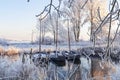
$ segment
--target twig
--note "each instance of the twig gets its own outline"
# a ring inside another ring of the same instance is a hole
[[[116,10],[115,12],[109,13],[105,16],[103,20],[101,19],[102,20],[100,24],[96,30],[95,30],[93,34],[97,34],[95,33],[106,23],[110,23],[109,21],[110,17],[110,14],[114,15],[114,14],[118,13],[118,15],[120,10]],[[116,20],[117,20],[118,16],[119,15],[115,16],[112,18],[112,22]],[[116,19],[116,17],[117,17],[117,18]],[[114,18],[115,18],[115,19],[114,20]]]
[[[107,54],[109,58],[110,56],[110,39],[111,29],[112,25],[111,27],[112,19],[112,13],[115,7],[116,1],[117,0],[114,0],[113,3],[112,10],[111,8],[110,15],[110,19],[109,30],[108,37],[108,41],[106,49],[106,56],[107,58]]]
[[[70,80],[71,78],[78,69],[80,66],[79,64],[77,67],[77,68],[74,69],[74,72],[73,70],[69,77]]]
[[[98,7],[97,12],[98,12],[98,16],[100,20],[101,22],[102,20],[100,12],[100,7]]]
[[[88,0],[86,0],[84,4],[82,5],[81,9],[83,9],[86,4],[87,4]]]
[[[117,35],[118,29],[119,31],[120,24],[120,23],[119,23],[115,33],[115,35],[113,39],[110,44],[111,45],[112,45]]]
[[[49,3],[40,14],[36,15],[36,17],[38,17],[42,15],[43,13],[44,15],[44,13],[47,9],[49,6],[49,9],[45,16],[40,19],[42,20],[43,19],[50,13],[52,4],[52,0],[50,1],[50,5]]]

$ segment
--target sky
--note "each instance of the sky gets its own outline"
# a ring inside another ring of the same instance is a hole
[[[11,40],[20,40],[18,41],[25,40],[31,40],[31,36],[32,30],[35,30],[36,28],[37,21],[37,17],[34,16],[38,14],[39,14],[49,2],[51,0],[30,0],[30,2],[27,2],[27,0],[0,0],[0,38],[3,38]],[[56,1],[58,0],[53,0],[54,2],[54,4],[58,3]]]
[[[31,38],[31,36],[32,30],[36,29],[37,19],[38,18],[34,16],[38,14],[39,14],[49,2],[48,1],[50,0],[30,0],[29,4],[27,1],[28,0],[0,0],[0,38],[3,38],[13,40],[20,40],[18,41],[25,40],[30,40]]]

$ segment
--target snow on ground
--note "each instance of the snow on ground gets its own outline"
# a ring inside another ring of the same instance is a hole
[[[116,70],[116,72],[112,74],[112,80],[120,80],[120,75],[119,77],[120,73],[120,64],[116,64],[118,65],[114,65]]]
[[[28,51],[28,53],[31,49],[32,48],[34,50],[38,50],[39,49],[39,45],[37,44],[32,44],[28,42],[10,42],[9,45],[1,45],[1,47],[2,47],[6,50],[10,48],[10,47],[14,47],[20,50],[21,51]],[[71,49],[75,49],[75,50],[79,48],[85,47],[89,47],[93,44],[91,42],[87,41],[83,41],[78,43],[72,42],[71,45]],[[63,42],[63,43],[58,44],[58,50],[68,50],[68,43],[67,42]],[[42,50],[55,50],[56,49],[54,44],[50,45],[42,45]]]
[[[30,64],[30,60],[27,58],[25,58],[25,61],[23,65],[22,59],[22,55],[21,57],[17,57],[17,59],[16,60],[12,60],[13,58],[13,56],[11,56],[11,58],[6,56],[4,57],[0,56],[0,80],[2,79],[3,80],[3,79],[7,80],[5,79],[9,80],[7,79],[14,80],[12,79],[17,80],[40,80],[38,79],[40,74],[39,75],[39,71],[38,68],[31,62]],[[15,58],[17,55],[14,55]]]
[[[19,50],[21,52],[30,52],[32,48],[32,51],[38,51],[39,47],[39,45],[37,44],[31,44],[30,42],[26,41],[27,42],[24,41],[20,42],[16,41],[12,41],[8,43],[10,44],[8,45],[0,45],[5,51],[9,49],[10,48],[15,48]],[[89,47],[93,47],[93,43],[89,41],[81,41],[79,42],[71,42],[70,47],[71,45],[71,50],[76,50],[82,48]],[[49,51],[56,50],[55,44],[50,44],[52,45],[42,45],[41,47],[44,52],[44,50]],[[62,43],[58,43],[58,50],[68,50],[69,49],[68,44],[68,42],[60,42]],[[106,43],[104,42],[96,42],[96,47],[106,47]],[[117,46],[120,44],[117,42],[115,42],[113,46]]]
[[[0,45],[7,45],[9,42],[10,41],[2,38],[0,38]]]

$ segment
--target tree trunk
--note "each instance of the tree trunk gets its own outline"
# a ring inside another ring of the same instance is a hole
[[[90,15],[91,19],[90,20],[91,24],[91,28],[90,37],[90,41],[92,41],[93,43],[94,39],[93,30],[94,29],[93,26],[94,28],[93,23],[93,6],[91,1],[91,6]]]
[[[79,42],[80,30],[80,25],[78,24],[81,24],[77,21],[76,25],[73,27],[74,37],[76,42]]]

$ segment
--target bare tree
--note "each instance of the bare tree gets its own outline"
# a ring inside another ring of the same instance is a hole
[[[97,28],[100,23],[107,13],[107,9],[106,6],[107,8],[106,4],[107,5],[106,1],[100,0],[89,0],[87,4],[88,13],[89,17],[88,16],[90,23],[90,41],[94,42],[93,41],[94,37],[94,32]],[[102,32],[102,28],[101,28],[97,31],[96,35],[98,32],[99,34],[101,30]]]
[[[52,26],[51,30],[52,28],[53,37],[54,39],[53,40],[55,45],[56,34],[55,36],[56,31],[56,27],[57,23],[56,24],[57,18],[57,13],[53,12],[51,17],[50,20],[50,25]],[[59,23],[58,22],[58,24],[59,24]]]
[[[79,42],[77,41],[79,41],[80,33],[80,28],[83,24],[81,20],[81,9],[84,8],[84,7],[88,1],[89,0],[79,0],[81,1],[77,0],[66,0],[66,2],[70,5],[67,7],[71,8],[72,12],[74,17],[72,17],[72,22],[74,27],[73,28],[75,39],[75,41]],[[50,0],[50,3],[47,5],[45,7],[41,13],[35,16],[38,17],[44,14],[45,15],[41,17],[41,20],[45,18],[46,17],[51,14],[52,10],[58,11],[57,12],[60,16],[60,7],[63,0],[58,0],[58,6],[55,6],[53,2],[53,0]],[[26,1],[30,2],[30,0],[28,0]],[[56,31],[52,32],[55,33],[55,32]]]
[[[71,22],[73,26],[73,28],[74,38],[76,42],[78,42],[80,37],[80,30],[83,25],[87,22],[87,19],[84,19],[84,15],[85,17],[84,12],[82,8],[84,6],[81,4],[85,3],[84,0],[76,0],[72,2],[72,4],[65,2],[64,3],[65,6],[64,7],[63,13],[65,13],[68,17],[69,15],[70,20],[71,18]],[[68,6],[71,5],[71,7]]]
[[[107,43],[106,51],[105,54],[106,52],[105,56],[106,54],[105,59],[111,58],[110,57],[110,49],[113,42],[115,40],[116,34],[115,35],[112,40],[111,36],[111,32],[112,28],[111,30],[113,22],[118,20],[119,22],[118,18],[119,20],[119,13],[120,11],[119,6],[117,0],[112,0],[110,3],[110,9],[109,13],[107,13],[105,17],[101,18],[101,16],[99,16],[100,22],[97,27],[93,33],[94,35],[92,36],[94,36],[96,35],[97,31],[98,33],[100,29],[103,28],[105,24],[109,24],[108,28],[107,39]],[[117,33],[119,28],[119,24],[118,23],[118,28],[116,29],[116,33]],[[95,41],[95,37],[94,37],[94,38]],[[99,14],[99,13],[98,12],[98,14]],[[109,58],[106,58],[107,57]]]

